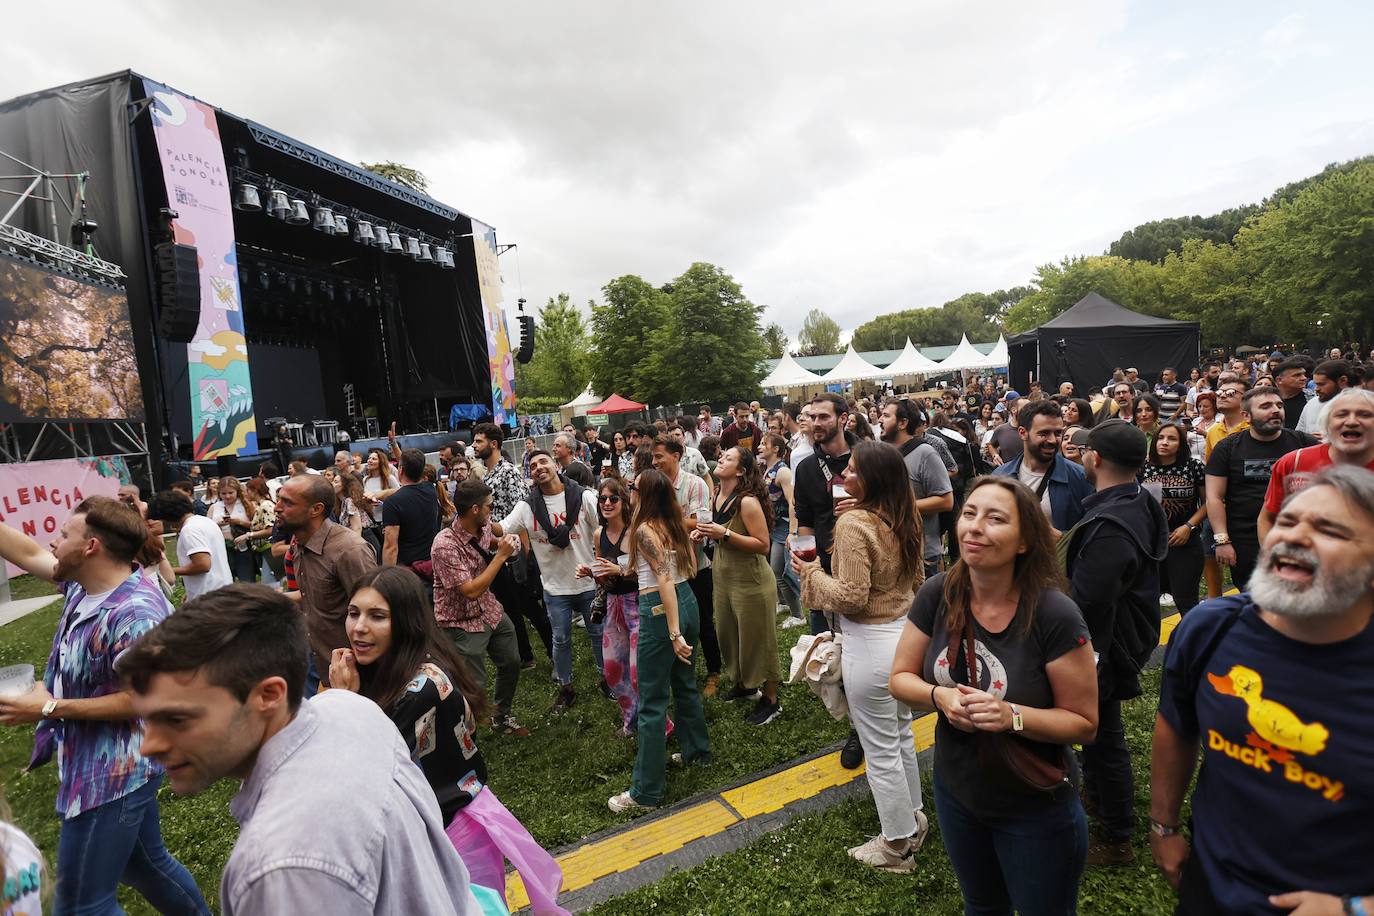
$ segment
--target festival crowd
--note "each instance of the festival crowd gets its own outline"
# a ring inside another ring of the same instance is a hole
[[[667,804],[665,771],[712,761],[704,701],[742,703],[741,718],[760,730],[784,715],[781,684],[803,681],[851,730],[839,757],[845,768],[865,767],[881,830],[847,854],[875,870],[912,873],[934,817],[969,913],[1072,914],[1084,867],[1133,864],[1137,782],[1122,712],[1160,646],[1162,614],[1182,614],[1164,653],[1149,779],[1148,845],[1185,914],[1374,913],[1374,769],[1374,686],[1357,674],[1374,654],[1374,360],[1333,349],[1318,360],[1302,355],[1207,361],[1184,379],[1167,367],[1152,382],[1126,367],[1090,391],[1032,381],[1023,395],[995,376],[915,395],[826,393],[770,411],[755,402],[600,431],[566,425],[546,451],[527,438],[518,463],[503,455],[504,428],[486,422],[441,449],[437,466],[396,440],[315,470],[285,454],[250,479],[183,480],[145,499],[135,486],[81,503],[49,546],[0,524],[0,557],[60,588],[65,602],[41,685],[0,699],[0,725],[37,724],[30,769],[57,757],[61,830],[52,913],[115,913],[120,882],[166,913],[209,913],[196,883],[162,843],[157,787],[195,795],[227,776],[242,782],[230,808],[241,829],[219,888],[222,913],[502,913],[507,861],[519,871],[535,913],[558,913],[559,868],[493,794],[478,739],[537,741],[515,707],[518,681],[548,659],[554,716],[578,702],[605,702],[616,734],[637,744],[631,783],[606,801],[619,814]],[[6,908],[37,914],[47,872],[33,843],[0,820]],[[932,808],[925,806],[911,722],[936,712]],[[595,683],[575,684],[573,654],[590,649]],[[797,629],[792,671],[780,666],[779,631]]]

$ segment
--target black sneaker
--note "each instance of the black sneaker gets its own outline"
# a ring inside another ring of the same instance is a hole
[[[562,715],[575,702],[575,693],[571,683],[561,687],[556,697],[553,705],[551,711],[554,715]]]
[[[864,760],[864,752],[856,730],[851,731],[840,753],[840,760],[841,766],[847,769],[856,769]]]
[[[728,702],[732,702],[740,700],[755,700],[761,697],[761,691],[757,688],[748,688],[736,683],[725,695],[723,699]]]
[[[782,708],[779,702],[771,702],[765,697],[761,697],[754,709],[745,719],[750,725],[762,726],[770,723],[781,714]]]

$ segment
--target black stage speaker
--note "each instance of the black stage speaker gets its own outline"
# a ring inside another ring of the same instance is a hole
[[[517,316],[520,328],[520,342],[516,357],[517,361],[523,364],[529,363],[533,356],[535,343],[535,319],[531,316],[522,314]]]
[[[155,245],[156,286],[160,305],[158,328],[161,335],[171,341],[187,343],[193,340],[200,318],[200,282],[197,249],[191,246],[168,242]]]

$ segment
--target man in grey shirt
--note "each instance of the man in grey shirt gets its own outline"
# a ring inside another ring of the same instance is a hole
[[[374,913],[475,914],[481,911],[469,887],[468,872],[445,831],[436,797],[396,727],[372,701],[345,690],[332,690],[306,703],[301,699],[307,668],[304,628],[291,600],[261,585],[235,584],[197,598],[141,638],[117,660],[116,671],[132,689],[133,712],[143,721],[142,753],[164,765],[173,791],[182,795],[198,794],[226,776],[244,781],[230,808],[241,828],[220,883],[222,914],[330,913],[361,916]]]
[[[891,398],[883,403],[880,419],[882,440],[898,448],[901,452],[909,474],[917,506],[923,521],[923,553],[925,573],[927,579],[940,571],[942,555],[939,514],[952,509],[954,502],[952,484],[944,463],[930,440],[916,438],[911,431],[925,428],[927,421],[920,407],[912,400]]]

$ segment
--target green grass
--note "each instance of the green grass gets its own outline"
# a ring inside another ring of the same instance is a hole
[[[920,855],[921,866],[912,875],[893,875],[875,871],[850,859],[844,850],[879,832],[877,814],[870,796],[844,802],[820,814],[805,817],[735,853],[712,859],[693,869],[675,873],[654,884],[606,902],[588,911],[595,916],[637,916],[652,912],[679,914],[826,914],[899,912],[929,916],[962,914],[962,902],[956,880],[941,842],[928,771],[921,774],[932,829]],[[1151,861],[1145,830],[1148,805],[1149,745],[1157,700],[1158,672],[1148,674],[1145,696],[1125,705],[1127,736],[1134,755],[1137,812],[1141,828],[1136,833],[1137,864],[1129,867],[1088,869],[1080,886],[1079,911],[1086,914],[1169,914],[1177,901]]]
[[[859,799],[805,819],[740,851],[602,905],[595,913],[784,913],[824,907],[834,913],[891,911],[900,898],[902,909],[916,913],[958,913],[959,893],[933,825],[918,873],[908,876],[877,875],[846,858],[843,849],[878,831],[876,815],[870,799]],[[585,631],[576,628],[573,635],[578,701],[563,718],[548,715],[555,688],[536,639],[537,669],[523,672],[513,712],[533,732],[529,738],[500,738],[485,732],[478,734],[493,790],[547,849],[566,845],[626,820],[606,809],[606,798],[629,787],[636,742],[614,736],[619,724],[619,708],[596,692],[591,654]],[[716,789],[843,739],[848,724],[834,721],[810,692],[800,685],[783,688],[784,715],[766,728],[755,728],[742,721],[752,705],[707,701],[706,710],[715,759],[711,766],[668,770],[666,804]],[[237,829],[226,807],[237,786],[226,780],[196,798],[177,798],[165,786],[160,794],[162,828],[167,848],[187,866],[216,910],[219,878],[235,839]],[[32,744],[32,727],[0,729],[0,771],[16,824],[32,836],[53,866],[60,824],[53,808],[57,785],[54,763],[21,777]],[[1139,866],[1086,876],[1081,894],[1084,912],[1169,912],[1172,898],[1141,845]],[[28,662],[43,668],[60,608],[56,604],[0,629],[0,665]],[[1138,804],[1143,824],[1148,781],[1148,745],[1158,678],[1152,678],[1147,697],[1128,705],[1128,736],[1136,755]],[[11,583],[17,598],[52,592],[51,588],[26,576]],[[153,912],[140,896],[124,887],[119,901],[133,915]],[[800,630],[780,631],[780,642],[790,647]]]

